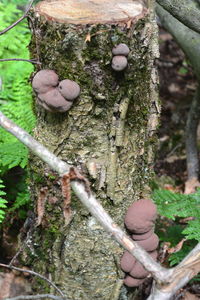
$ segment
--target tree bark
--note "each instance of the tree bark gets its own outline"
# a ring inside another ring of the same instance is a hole
[[[119,225],[123,227],[123,218],[128,206],[137,199],[149,196],[150,192],[149,184],[153,175],[152,167],[156,143],[155,133],[158,123],[160,108],[157,97],[157,75],[153,61],[158,57],[157,38],[157,30],[152,8],[153,4],[147,9],[141,1],[124,0],[98,1],[81,0],[58,1],[43,1],[37,4],[30,17],[30,26],[32,30],[32,41],[30,45],[31,57],[41,61],[41,69],[53,69],[59,76],[59,80],[68,79],[76,81],[81,86],[81,94],[67,113],[51,113],[46,111],[36,103],[34,107],[38,122],[34,134],[35,138],[55,154],[70,164],[77,166],[91,182],[91,187],[104,207]],[[123,275],[119,267],[119,260],[123,251],[101,227],[72,194],[72,220],[66,227],[62,211],[63,203],[59,177],[37,158],[30,156],[30,188],[35,208],[41,188],[48,187],[45,215],[40,226],[34,231],[22,258],[28,266],[52,279],[66,295],[68,299],[104,299],[108,300],[129,299],[131,293],[120,286]],[[128,66],[123,72],[116,72],[111,68],[112,48],[119,43],[126,43],[130,49],[128,57]],[[34,282],[34,289],[41,293],[54,291],[42,283]]]

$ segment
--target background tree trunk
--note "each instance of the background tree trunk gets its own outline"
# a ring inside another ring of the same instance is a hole
[[[76,165],[90,180],[92,189],[96,194],[104,207],[119,225],[123,226],[123,219],[127,208],[133,201],[150,194],[149,184],[152,177],[152,166],[156,141],[155,132],[158,123],[159,107],[157,100],[157,76],[153,61],[158,56],[157,43],[157,29],[151,6],[148,10],[141,1],[124,0],[94,1],[85,0],[53,1],[41,1],[30,16],[30,25],[33,34],[30,50],[32,58],[36,58],[42,63],[41,68],[55,70],[60,80],[67,79],[75,80],[81,87],[81,94],[67,113],[49,113],[36,104],[35,109],[38,121],[35,131],[35,138],[55,154],[70,164]],[[23,257],[28,266],[52,279],[65,293],[68,299],[113,299],[129,299],[126,288],[120,288],[120,279],[124,277],[119,267],[119,260],[123,251],[101,227],[73,195],[71,207],[73,212],[73,218],[69,225],[65,226],[62,210],[62,195],[58,176],[36,157],[30,156],[30,171],[31,175],[30,186],[34,203],[42,187],[48,186],[48,198],[45,215],[41,225],[33,233]],[[126,43],[129,47],[128,66],[124,72],[116,72],[111,69],[112,48],[119,43]],[[33,288],[39,292],[44,292],[44,282],[35,283]]]

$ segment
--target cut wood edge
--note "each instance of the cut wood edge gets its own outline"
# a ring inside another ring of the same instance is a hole
[[[144,17],[147,13],[147,8],[140,1],[126,0],[67,0],[69,1],[61,0],[47,0],[39,2],[35,7],[35,12],[37,17],[41,16],[45,17],[49,21],[53,21],[61,23],[80,25],[91,24],[105,24],[127,22],[131,20],[134,24],[140,19]]]

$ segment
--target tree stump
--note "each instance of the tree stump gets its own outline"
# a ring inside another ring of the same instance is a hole
[[[68,0],[46,1],[38,2],[31,14],[29,23],[32,30],[32,40],[30,46],[31,57],[41,62],[36,71],[43,69],[55,70],[60,80],[67,79],[74,80],[80,85],[81,91],[80,95],[74,102],[70,110],[64,113],[52,113],[35,103],[34,109],[38,120],[34,134],[35,138],[55,154],[70,164],[77,166],[91,183],[91,187],[104,207],[119,225],[123,226],[123,220],[127,207],[134,201],[150,194],[149,183],[152,178],[152,166],[156,141],[155,131],[158,123],[159,109],[157,98],[157,76],[154,65],[154,60],[158,56],[157,43],[157,29],[152,7],[147,8],[142,1],[122,0]],[[32,234],[32,245],[23,257],[29,267],[33,265],[35,270],[50,277],[65,293],[68,300],[105,299],[115,300],[129,297],[125,288],[120,289],[120,283],[124,276],[119,267],[119,260],[123,250],[101,227],[72,194],[72,220],[66,227],[62,211],[63,200],[58,176],[36,157],[30,156],[31,181],[30,186],[34,203],[36,203],[41,188],[48,187],[45,215],[41,224]],[[112,49],[120,43],[126,44],[131,49],[127,57],[128,65],[123,71],[117,71],[112,68],[111,63],[113,58]],[[34,289],[38,292],[44,292],[44,283],[35,282]],[[51,287],[45,287],[49,291]]]

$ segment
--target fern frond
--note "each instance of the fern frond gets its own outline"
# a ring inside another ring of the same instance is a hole
[[[200,231],[199,233],[200,225],[200,190],[198,189],[196,193],[187,195],[183,194],[174,193],[168,190],[156,190],[153,195],[154,200],[157,205],[159,213],[164,216],[170,219],[175,220],[176,217],[186,218],[189,217],[193,217],[194,219],[188,222],[187,226],[185,228],[182,232],[186,237],[188,239],[194,239],[200,241]]]
[[[172,266],[176,265],[181,261],[188,255],[186,254],[189,254],[196,245],[197,243],[197,242],[193,240],[187,243],[184,243],[184,244],[181,250],[175,253],[172,253],[169,257],[168,259],[170,263],[170,266]]]
[[[190,221],[189,221],[188,225],[182,232],[185,236],[186,234],[187,239],[196,239],[194,240],[200,241],[200,225],[199,216],[197,219]]]
[[[30,201],[30,195],[28,191],[23,191],[25,192],[19,192],[13,205],[9,210],[10,211],[15,211],[17,209],[21,208],[23,206],[27,205]]]
[[[5,167],[5,166],[9,169],[13,168],[14,167],[19,166],[22,168],[23,168],[27,165],[28,155],[28,151],[26,147],[22,144],[21,143],[16,141],[17,142],[0,144],[0,151],[1,161],[1,165]]]
[[[4,187],[3,182],[0,178],[0,222],[1,224],[5,216],[5,210],[3,210],[7,208],[7,201],[3,198],[1,197],[6,195],[6,194],[3,190],[3,189],[5,186]]]
[[[32,110],[32,89],[29,83],[29,78],[32,71],[33,73],[33,67],[30,63],[18,61],[20,62],[5,62],[0,64],[0,71],[2,82],[2,90],[0,96],[0,108],[5,114],[7,116],[28,132],[31,133],[35,125],[36,119]],[[29,59],[29,55],[28,46],[31,38],[29,29],[27,24],[27,20],[23,20],[22,22],[0,37],[0,41],[1,45],[0,50],[0,58],[12,58],[12,57]],[[28,156],[28,150],[13,136],[1,128],[0,129],[0,165],[1,173],[6,175],[7,171],[12,168],[18,166],[25,168],[27,164]],[[2,30],[17,20],[22,15],[22,11],[17,8],[17,4],[24,5],[28,2],[25,0],[0,0],[0,18],[1,22],[0,26]],[[6,187],[9,192],[7,196],[8,200],[14,202],[13,207],[13,211],[29,201],[28,192],[21,192],[21,190],[12,197],[9,198],[10,191],[8,182]],[[5,208],[7,202],[0,197],[0,221],[3,220],[4,212],[3,208]],[[15,191],[19,191],[19,181],[16,183],[12,182],[12,187]],[[22,191],[26,190],[26,186],[25,179],[23,179],[25,187]]]

